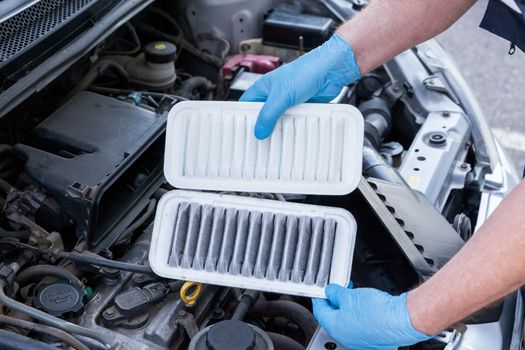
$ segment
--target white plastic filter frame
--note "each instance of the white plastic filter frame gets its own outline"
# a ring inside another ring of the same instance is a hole
[[[174,190],[164,195],[158,204],[149,255],[149,262],[152,269],[159,276],[172,279],[189,280],[209,284],[310,297],[325,298],[324,286],[310,285],[288,281],[274,280],[200,270],[170,266],[169,261],[172,246],[173,234],[176,221],[178,208],[181,203],[194,203],[202,205],[209,205],[215,208],[235,209],[316,218],[331,219],[336,222],[335,238],[333,248],[328,283],[333,283],[345,286],[349,284],[357,228],[355,220],[351,214],[345,209],[254,198],[201,192]]]
[[[169,183],[177,188],[202,190],[329,195],[345,195],[356,189],[361,176],[364,124],[362,114],[354,106],[339,104],[304,104],[293,107],[283,114],[270,137],[261,141],[254,137],[254,125],[264,103],[245,102],[190,101],[178,103],[171,111],[168,118],[164,174]]]

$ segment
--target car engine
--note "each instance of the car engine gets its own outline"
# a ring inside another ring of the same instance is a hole
[[[154,274],[148,266],[148,253],[157,201],[172,188],[163,177],[163,165],[167,114],[177,103],[188,100],[237,101],[245,90],[262,76],[328,40],[340,22],[366,7],[366,1],[323,0],[258,1],[240,0],[183,0],[179,1],[129,1],[123,2],[81,1],[62,20],[61,27],[34,37],[28,47],[0,56],[0,337],[0,348],[25,345],[32,349],[226,349],[225,334],[232,334],[237,349],[343,349],[318,327],[308,298],[165,279]],[[346,208],[355,216],[358,229],[351,276],[355,287],[372,287],[394,294],[401,294],[429,278],[465,244],[501,198],[518,182],[514,172],[504,173],[499,147],[487,133],[485,122],[466,88],[448,65],[446,55],[436,43],[430,42],[403,53],[344,89],[332,103],[356,105],[365,119],[363,176],[357,190],[346,196],[240,193],[236,195]],[[505,349],[510,345],[515,314],[522,313],[513,294],[429,341],[405,349]],[[37,22],[72,6],[63,1],[48,1],[47,7],[24,9],[9,20],[13,32],[27,29],[32,10]],[[94,22],[114,24],[86,40]],[[84,53],[73,55],[74,46],[84,43]],[[490,340],[482,341],[479,334],[489,334]]]

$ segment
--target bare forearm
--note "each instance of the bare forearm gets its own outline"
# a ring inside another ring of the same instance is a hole
[[[474,4],[475,0],[374,0],[363,12],[340,27],[337,33],[350,43],[356,55],[358,65],[363,75],[385,62],[397,54],[433,37],[446,29],[460,17]]]
[[[503,202],[493,214],[458,254],[429,280],[408,294],[407,302],[410,315],[414,327],[427,334],[434,334],[515,290],[525,283],[525,182],[522,182]]]

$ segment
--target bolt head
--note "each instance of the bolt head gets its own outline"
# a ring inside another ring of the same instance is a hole
[[[114,310],[110,308],[110,309],[105,310],[104,313],[105,315],[110,316],[114,315]]]

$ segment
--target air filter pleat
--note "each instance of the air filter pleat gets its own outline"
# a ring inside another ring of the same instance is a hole
[[[181,260],[181,267],[186,268],[190,268],[192,265],[200,229],[201,219],[201,206],[193,203],[190,207],[190,215],[189,219],[187,232],[182,255]]]
[[[237,225],[237,216],[238,212],[233,209],[226,209],[226,216],[224,226],[224,236],[222,242],[221,249],[219,255],[217,267],[217,271],[221,273],[227,273],[233,256]]]
[[[213,220],[214,208],[208,205],[202,207],[201,221],[198,235],[197,246],[195,252],[192,268],[197,269],[204,269],[204,265],[210,242]]]
[[[308,118],[306,126],[306,149],[305,153],[306,157],[305,161],[303,178],[307,181],[316,181],[316,176],[317,165],[319,158],[319,133],[318,131],[319,127],[319,118]]]
[[[205,263],[205,270],[211,272],[216,270],[217,263],[220,253],[222,242],[225,235],[225,230],[226,210],[223,208],[215,208],[213,216],[213,221],[211,233],[210,241]]]
[[[308,254],[310,250],[311,236],[311,219],[307,217],[300,217],[299,220],[298,238],[297,245],[297,250],[293,264],[292,273],[292,281],[297,282],[302,282],[304,277],[305,272],[308,259]]]
[[[258,248],[256,261],[255,263],[254,276],[258,278],[263,278],[266,276],[266,272],[269,261],[273,240],[274,228],[274,214],[266,212],[262,214],[261,233],[260,243]]]
[[[330,150],[328,142],[320,142],[319,145],[319,149],[318,151],[319,157],[316,170],[316,180],[321,182],[328,181],[328,171],[330,155]],[[325,140],[330,140],[329,136],[330,130],[329,125],[331,120],[327,119],[321,119],[319,125],[319,138]]]
[[[324,227],[324,220],[318,218],[314,218],[312,225],[312,231],[310,247],[308,255],[307,264],[303,282],[307,284],[315,284],[318,270],[319,272],[319,265],[321,254],[321,249],[318,248],[322,246],[322,242]]]
[[[194,116],[191,118],[186,118],[186,132],[184,135],[185,139],[184,150],[184,155],[183,159],[184,163],[183,168],[183,172],[184,176],[194,176],[195,174],[196,163],[197,155],[197,147],[191,144],[192,140],[195,141],[199,136],[200,119]]]
[[[244,131],[243,129],[245,143],[244,166],[242,177],[245,179],[255,179],[255,169],[257,161],[258,155],[258,142],[253,136],[253,132],[255,121],[244,116],[246,127]]]
[[[333,220],[326,220],[324,223],[324,232],[322,242],[321,254],[318,271],[316,279],[316,285],[320,286],[324,286],[327,284],[331,266],[332,260],[332,256],[334,245],[335,236],[336,228],[336,222]]]
[[[238,215],[236,235],[234,246],[232,259],[231,264],[229,270],[230,273],[236,275],[240,274],[242,265],[244,260],[244,255],[247,243],[250,214],[247,210],[241,210]]]
[[[273,280],[277,279],[281,265],[286,235],[286,216],[281,214],[277,214],[274,218],[274,231],[266,274],[266,278]]]
[[[304,178],[305,161],[307,154],[305,151],[307,149],[306,136],[305,130],[306,130],[306,118],[293,118],[294,124],[294,135],[295,133],[293,154],[295,155],[293,160],[292,169],[292,181],[302,181]]]
[[[279,280],[284,281],[290,280],[291,273],[295,257],[298,235],[298,217],[288,217],[286,225],[286,236],[284,244],[281,267],[279,273]]]
[[[234,124],[233,122],[234,129],[233,134],[234,132],[233,143],[234,145],[233,150],[232,163],[228,165],[231,167],[231,177],[234,179],[241,179],[243,175],[244,164],[246,144],[245,129],[246,118],[234,118]]]
[[[188,229],[190,214],[190,205],[187,203],[183,203],[179,206],[176,218],[176,225],[175,223],[173,234],[172,249],[170,257],[169,264],[173,266],[179,266],[186,240],[186,237],[188,233]]]
[[[232,172],[234,156],[234,149],[235,145],[238,141],[235,134],[234,115],[223,115],[222,119],[221,128],[224,136],[222,140],[220,166],[219,173],[219,177],[224,178],[228,178],[231,176]]]
[[[283,131],[280,125],[275,128],[273,132],[273,136],[270,140],[268,160],[268,164],[267,177],[268,180],[280,180],[281,155],[281,151],[283,146],[282,141],[282,137]]]
[[[283,120],[283,129],[281,141],[282,145],[281,157],[280,164],[280,180],[287,181],[291,179],[292,174],[292,170],[294,158],[294,147],[295,141],[294,122],[294,118],[288,118]]]
[[[258,249],[260,243],[261,233],[262,215],[258,212],[251,212],[250,215],[250,220],[248,236],[244,258],[241,271],[241,275],[245,276],[249,276],[253,275],[254,266],[257,255]]]

